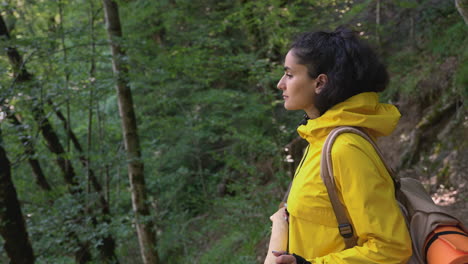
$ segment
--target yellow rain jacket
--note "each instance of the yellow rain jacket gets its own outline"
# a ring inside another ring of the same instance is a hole
[[[356,95],[343,102],[336,105],[318,118],[309,120],[306,125],[299,126],[298,131],[299,135],[308,141],[309,145],[300,164],[297,169],[287,203],[287,209],[289,213],[289,252],[299,255],[312,263],[345,263],[354,264],[377,263],[381,264],[392,263],[406,263],[412,253],[410,237],[401,212],[394,197],[394,188],[392,180],[371,144],[356,134],[343,134],[338,137],[332,148],[333,169],[340,199],[347,209],[348,215],[358,239],[357,246],[346,250],[344,242],[338,231],[338,225],[325,187],[320,176],[320,160],[322,147],[327,136],[334,127],[342,125],[364,127],[373,138],[390,134],[394,129],[400,117],[399,111],[392,105],[378,103],[378,94],[371,92]]]

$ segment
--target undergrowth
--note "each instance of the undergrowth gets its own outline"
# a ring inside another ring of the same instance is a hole
[[[278,191],[281,187],[274,183],[266,186],[256,186],[255,189],[249,188],[244,188],[245,193],[234,196],[219,197],[213,201],[212,206],[206,214],[191,222],[185,233],[186,238],[189,242],[184,249],[185,255],[173,256],[166,256],[167,263],[253,263],[257,263],[257,248],[262,248],[261,244],[265,237],[269,237],[269,232],[270,224],[269,215],[274,212],[281,196]]]
[[[435,23],[431,26],[423,30],[418,38],[419,43],[409,43],[388,58],[388,70],[391,76],[391,82],[388,88],[382,95],[383,100],[391,102],[393,98],[414,96],[423,93],[422,88],[431,89],[431,87],[417,87],[422,80],[430,80],[432,72],[437,71],[439,66],[449,58],[454,57],[457,64],[456,70],[453,77],[454,83],[447,84],[448,89],[442,93],[443,98],[455,96],[465,98],[468,94],[468,67],[467,63],[468,57],[468,52],[465,48],[468,44],[468,28],[458,14],[452,14],[447,17],[449,18],[439,23]]]

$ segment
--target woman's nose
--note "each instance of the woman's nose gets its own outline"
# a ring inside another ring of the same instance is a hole
[[[279,80],[279,81],[277,85],[277,88],[281,90],[284,90],[285,89],[284,76]]]

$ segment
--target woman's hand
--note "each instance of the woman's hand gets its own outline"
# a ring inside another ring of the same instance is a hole
[[[289,255],[287,252],[283,251],[273,251],[273,255],[276,256],[275,264],[297,264],[296,259],[293,255]]]
[[[284,251],[272,251],[273,255],[276,257],[275,262],[277,264],[311,264],[310,262],[306,260],[302,257],[295,254],[290,255],[288,252]]]
[[[286,208],[284,207],[282,207],[274,214],[270,217],[270,220],[273,222],[281,222],[279,223],[286,221],[284,222],[288,222],[288,216],[286,212]]]

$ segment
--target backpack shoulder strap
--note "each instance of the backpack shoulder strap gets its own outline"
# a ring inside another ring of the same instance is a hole
[[[343,238],[347,249],[354,247],[357,243],[357,239],[354,234],[352,226],[347,216],[345,207],[339,200],[337,192],[334,178],[333,169],[331,162],[331,152],[332,146],[339,134],[344,133],[345,127],[340,127],[333,129],[327,137],[322,149],[320,174],[323,181],[327,189],[328,195],[332,205],[338,224],[339,233]]]
[[[375,142],[364,132],[358,128],[347,126],[341,126],[332,130],[328,136],[322,148],[321,163],[321,177],[326,187],[338,224],[339,231],[345,242],[346,248],[350,248],[355,246],[357,242],[352,226],[347,216],[345,207],[339,200],[336,188],[333,170],[331,153],[333,144],[338,136],[344,133],[351,133],[359,135],[368,141],[374,148],[380,157],[386,168],[392,177],[394,179],[395,179],[393,170],[385,162],[381,152]]]

